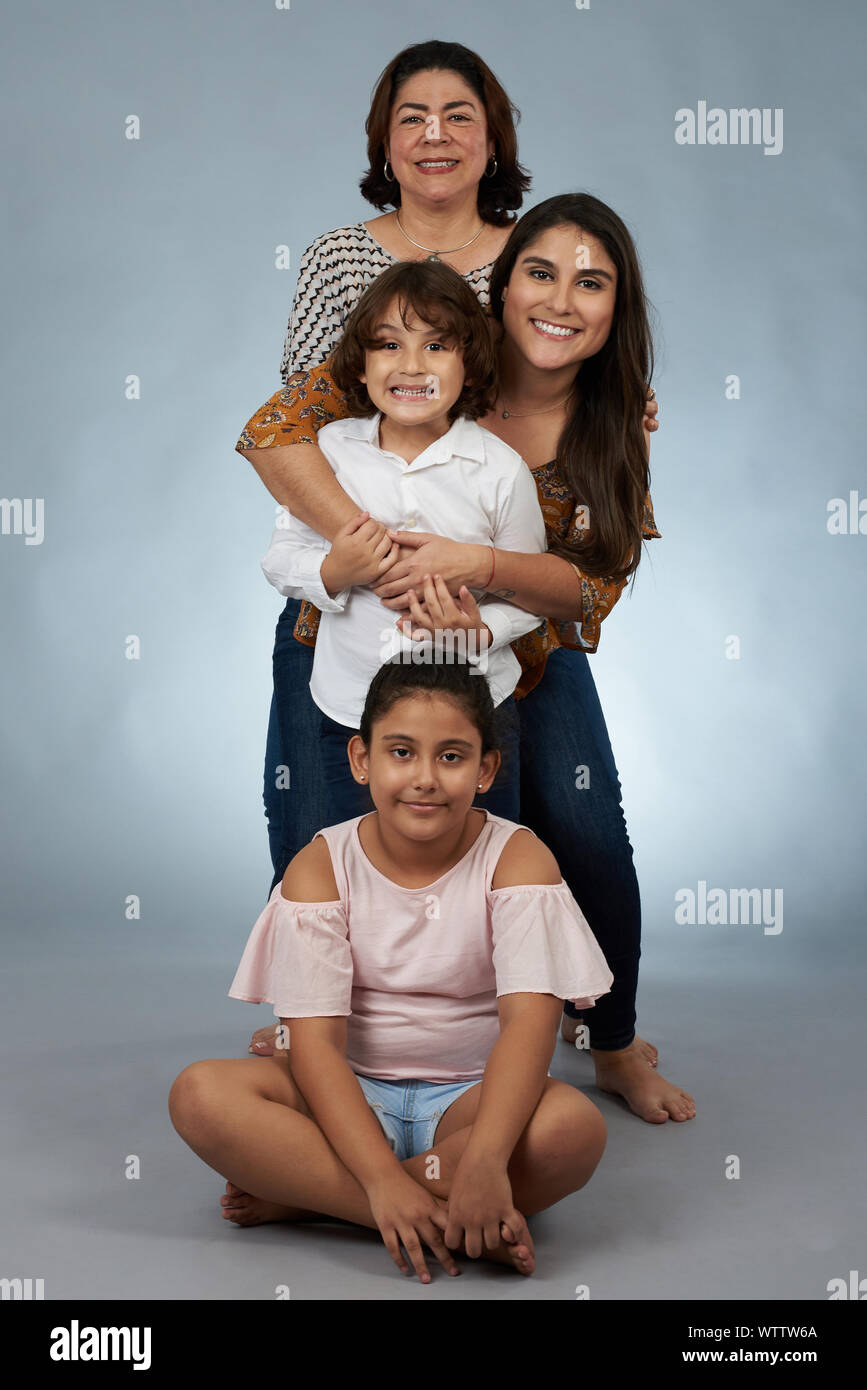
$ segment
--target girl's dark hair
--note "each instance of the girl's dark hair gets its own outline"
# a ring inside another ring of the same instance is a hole
[[[484,106],[489,134],[493,140],[497,167],[493,177],[483,177],[479,185],[477,208],[482,221],[498,226],[509,226],[515,219],[509,213],[521,207],[523,196],[531,186],[530,174],[518,163],[516,124],[521,116],[493,73],[476,53],[460,44],[433,40],[410,46],[399,53],[381,73],[374,90],[366,123],[368,170],[360,182],[361,195],[381,211],[402,203],[399,182],[384,178],[385,148],[395,97],[402,84],[410,77],[421,71],[451,71],[463,78]]]
[[[363,416],[376,412],[365,385],[359,378],[365,369],[365,350],[374,348],[383,338],[376,330],[396,296],[400,317],[406,328],[409,309],[462,351],[465,378],[462,393],[447,413],[450,421],[461,417],[476,420],[493,408],[497,393],[497,356],[491,319],[463,277],[445,263],[397,262],[384,271],[364,293],[346,323],[342,337],[328,363],[336,385],[345,395],[351,415]],[[431,355],[432,368],[435,374],[436,355]]]
[[[370,748],[373,725],[387,714],[398,700],[421,693],[444,695],[454,701],[480,733],[482,755],[498,747],[494,717],[494,706],[486,677],[464,661],[436,661],[409,665],[397,655],[378,669],[369,687],[360,724],[359,733],[366,747]]]
[[[563,476],[577,503],[589,507],[589,527],[579,543],[552,542],[548,550],[576,563],[587,575],[623,581],[637,568],[641,556],[643,514],[650,479],[643,422],[647,390],[653,371],[653,353],[646,298],[638,256],[628,228],[611,208],[587,193],[571,193],[547,199],[520,218],[496,262],[490,280],[491,315],[502,324],[504,292],[519,257],[548,229],[568,224],[601,242],[617,268],[616,301],[611,331],[601,351],[581,364],[574,404],[559,441],[557,457]]]

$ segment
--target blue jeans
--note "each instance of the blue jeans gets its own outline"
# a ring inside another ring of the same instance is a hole
[[[585,1014],[592,1048],[614,1050],[627,1046],[634,1035],[641,923],[640,896],[621,801],[621,788],[605,723],[586,653],[560,648],[550,655],[541,683],[522,700],[508,699],[497,710],[499,734],[505,741],[503,767],[490,791],[473,803],[530,827],[554,853],[564,877],[601,946],[614,976],[613,989]],[[300,604],[290,599],[278,621],[273,660],[274,686],[265,762],[264,797],[274,874],[272,887],[281,879],[290,860],[323,827],[374,809],[368,789],[353,782],[344,748],[353,731],[326,719],[309,694],[314,651],[291,637]],[[513,750],[520,739],[519,779]]]
[[[604,718],[586,653],[560,647],[549,656],[540,685],[517,703],[521,722],[521,823],[531,828],[555,855],[564,878],[600,944],[614,978],[611,991],[585,1013],[591,1047],[604,1051],[627,1047],[635,1033],[635,1002],[640,954],[641,916],[639,889],[621,801],[621,787]],[[565,1011],[575,1018],[579,1012],[569,1003]]]

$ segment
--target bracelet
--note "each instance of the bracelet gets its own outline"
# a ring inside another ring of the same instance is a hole
[[[492,557],[492,567],[490,575],[484,586],[485,590],[489,589],[492,580],[494,576],[495,568],[495,551],[493,547],[488,547],[491,549]]]

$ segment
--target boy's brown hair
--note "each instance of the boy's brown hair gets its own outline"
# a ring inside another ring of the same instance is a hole
[[[365,352],[383,340],[375,331],[395,297],[398,301],[401,320],[406,328],[410,308],[421,321],[438,330],[462,352],[465,377],[462,393],[448,412],[450,422],[460,417],[476,420],[493,408],[497,393],[497,358],[492,321],[463,277],[444,263],[409,261],[396,263],[383,272],[365,292],[345,324],[343,337],[327,362],[335,383],[345,396],[351,413],[362,418],[376,412],[361,376],[365,368]]]

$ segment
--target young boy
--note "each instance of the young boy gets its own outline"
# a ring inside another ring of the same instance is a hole
[[[463,587],[455,600],[439,578],[425,582],[424,609],[415,598],[408,618],[396,620],[371,589],[398,558],[398,547],[384,540],[375,549],[361,536],[368,514],[392,529],[430,532],[461,543],[540,553],[546,550],[545,529],[532,474],[516,452],[476,423],[495,399],[496,359],[488,316],[462,277],[442,263],[406,262],[393,265],[366,291],[350,318],[329,366],[353,413],[320,429],[316,440],[343,488],[363,510],[328,542],[285,510],[261,565],[268,579],[283,595],[312,601],[321,611],[310,691],[323,716],[323,738],[334,741],[334,758],[326,758],[326,780],[333,786],[335,822],[356,815],[359,803],[344,749],[357,730],[370,681],[380,666],[402,651],[406,660],[424,659],[420,637],[447,649],[451,632],[459,655],[466,655],[486,678],[502,721],[510,714],[521,668],[509,644],[545,621],[501,599]]]

